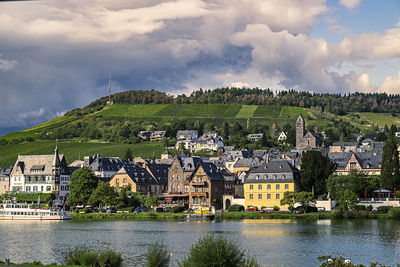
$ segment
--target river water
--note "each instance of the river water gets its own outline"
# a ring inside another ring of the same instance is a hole
[[[144,256],[150,244],[162,239],[172,253],[172,266],[176,266],[178,261],[187,253],[192,245],[201,237],[209,233],[222,234],[238,243],[256,257],[263,266],[318,266],[317,257],[323,255],[341,255],[350,259],[355,263],[368,264],[375,261],[389,265],[394,265],[400,263],[400,221],[384,220],[322,220],[310,222],[298,220],[253,220],[214,222],[117,221],[76,222],[72,221],[56,222],[48,222],[0,221],[0,260],[4,261],[6,257],[17,263],[38,260],[44,263],[63,263],[63,253],[72,246],[85,244],[96,250],[104,250],[108,248],[121,252],[127,266],[144,266],[145,261]]]

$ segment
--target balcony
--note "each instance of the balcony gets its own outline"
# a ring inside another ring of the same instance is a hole
[[[200,182],[192,182],[191,185],[196,186],[202,186],[206,185],[204,181]]]
[[[191,193],[192,197],[195,196],[199,196],[197,197],[201,196],[208,197],[208,192],[193,192]]]

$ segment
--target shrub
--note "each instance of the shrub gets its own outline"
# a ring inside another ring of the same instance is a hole
[[[371,205],[370,204],[367,208],[367,211],[372,211],[373,210],[373,206]]]
[[[177,213],[182,212],[186,209],[185,208],[184,206],[173,206],[175,207],[171,207],[169,211],[173,213]]]
[[[354,208],[358,211],[366,211],[367,207],[366,209],[366,206],[362,205],[358,205]]]
[[[108,250],[101,253],[98,258],[100,266],[104,266],[104,264],[107,258],[109,259],[111,267],[121,267],[123,262],[123,260],[121,254],[112,250]]]
[[[228,212],[237,212],[244,211],[244,206],[237,204],[235,204],[228,207]]]
[[[66,265],[73,265],[96,266],[103,266],[107,257],[110,262],[110,267],[121,267],[123,260],[120,254],[111,250],[108,250],[99,254],[91,250],[86,246],[76,246],[73,248],[68,250],[65,256]]]
[[[393,207],[389,206],[381,206],[377,208],[377,212],[380,213],[385,214],[389,212],[389,210]]]
[[[389,210],[388,215],[388,217],[393,219],[397,218],[395,219],[399,219],[400,217],[400,208],[398,207],[393,207]]]
[[[156,242],[158,243],[151,244],[148,249],[146,257],[147,257],[147,266],[150,267],[165,267],[169,265],[170,260],[170,256],[165,246],[162,242]]]
[[[246,252],[238,247],[235,242],[227,239],[223,235],[218,236],[211,235],[203,237],[199,240],[197,244],[193,245],[189,252],[188,257],[178,264],[183,267],[190,266],[199,266],[222,267],[254,266],[258,266],[258,264],[254,258],[246,257]]]
[[[275,205],[274,208],[273,206],[274,211],[279,211],[280,209],[281,208]]]

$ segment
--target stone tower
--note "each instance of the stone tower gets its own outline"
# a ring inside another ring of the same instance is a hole
[[[296,149],[301,149],[301,146],[302,140],[305,134],[305,121],[302,115],[300,114],[297,119],[296,122]]]

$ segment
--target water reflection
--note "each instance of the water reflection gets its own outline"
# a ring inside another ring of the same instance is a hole
[[[262,220],[227,221],[218,223],[210,222],[148,222],[144,221],[74,222],[48,222],[0,221],[0,256],[5,257],[10,257],[12,261],[19,263],[29,261],[39,260],[45,263],[63,263],[63,252],[71,246],[86,244],[96,250],[104,250],[110,248],[117,250],[122,254],[128,266],[142,266],[145,262],[145,255],[150,244],[158,240],[163,240],[172,254],[173,266],[187,253],[192,245],[201,237],[209,233],[222,234],[233,240],[256,256],[261,263],[273,266],[318,266],[317,256],[330,254],[345,256],[358,263],[368,264],[373,261],[378,261],[385,264],[395,265],[400,257],[399,230],[400,221],[390,220],[321,220],[309,222],[303,220],[279,219],[264,219]]]

